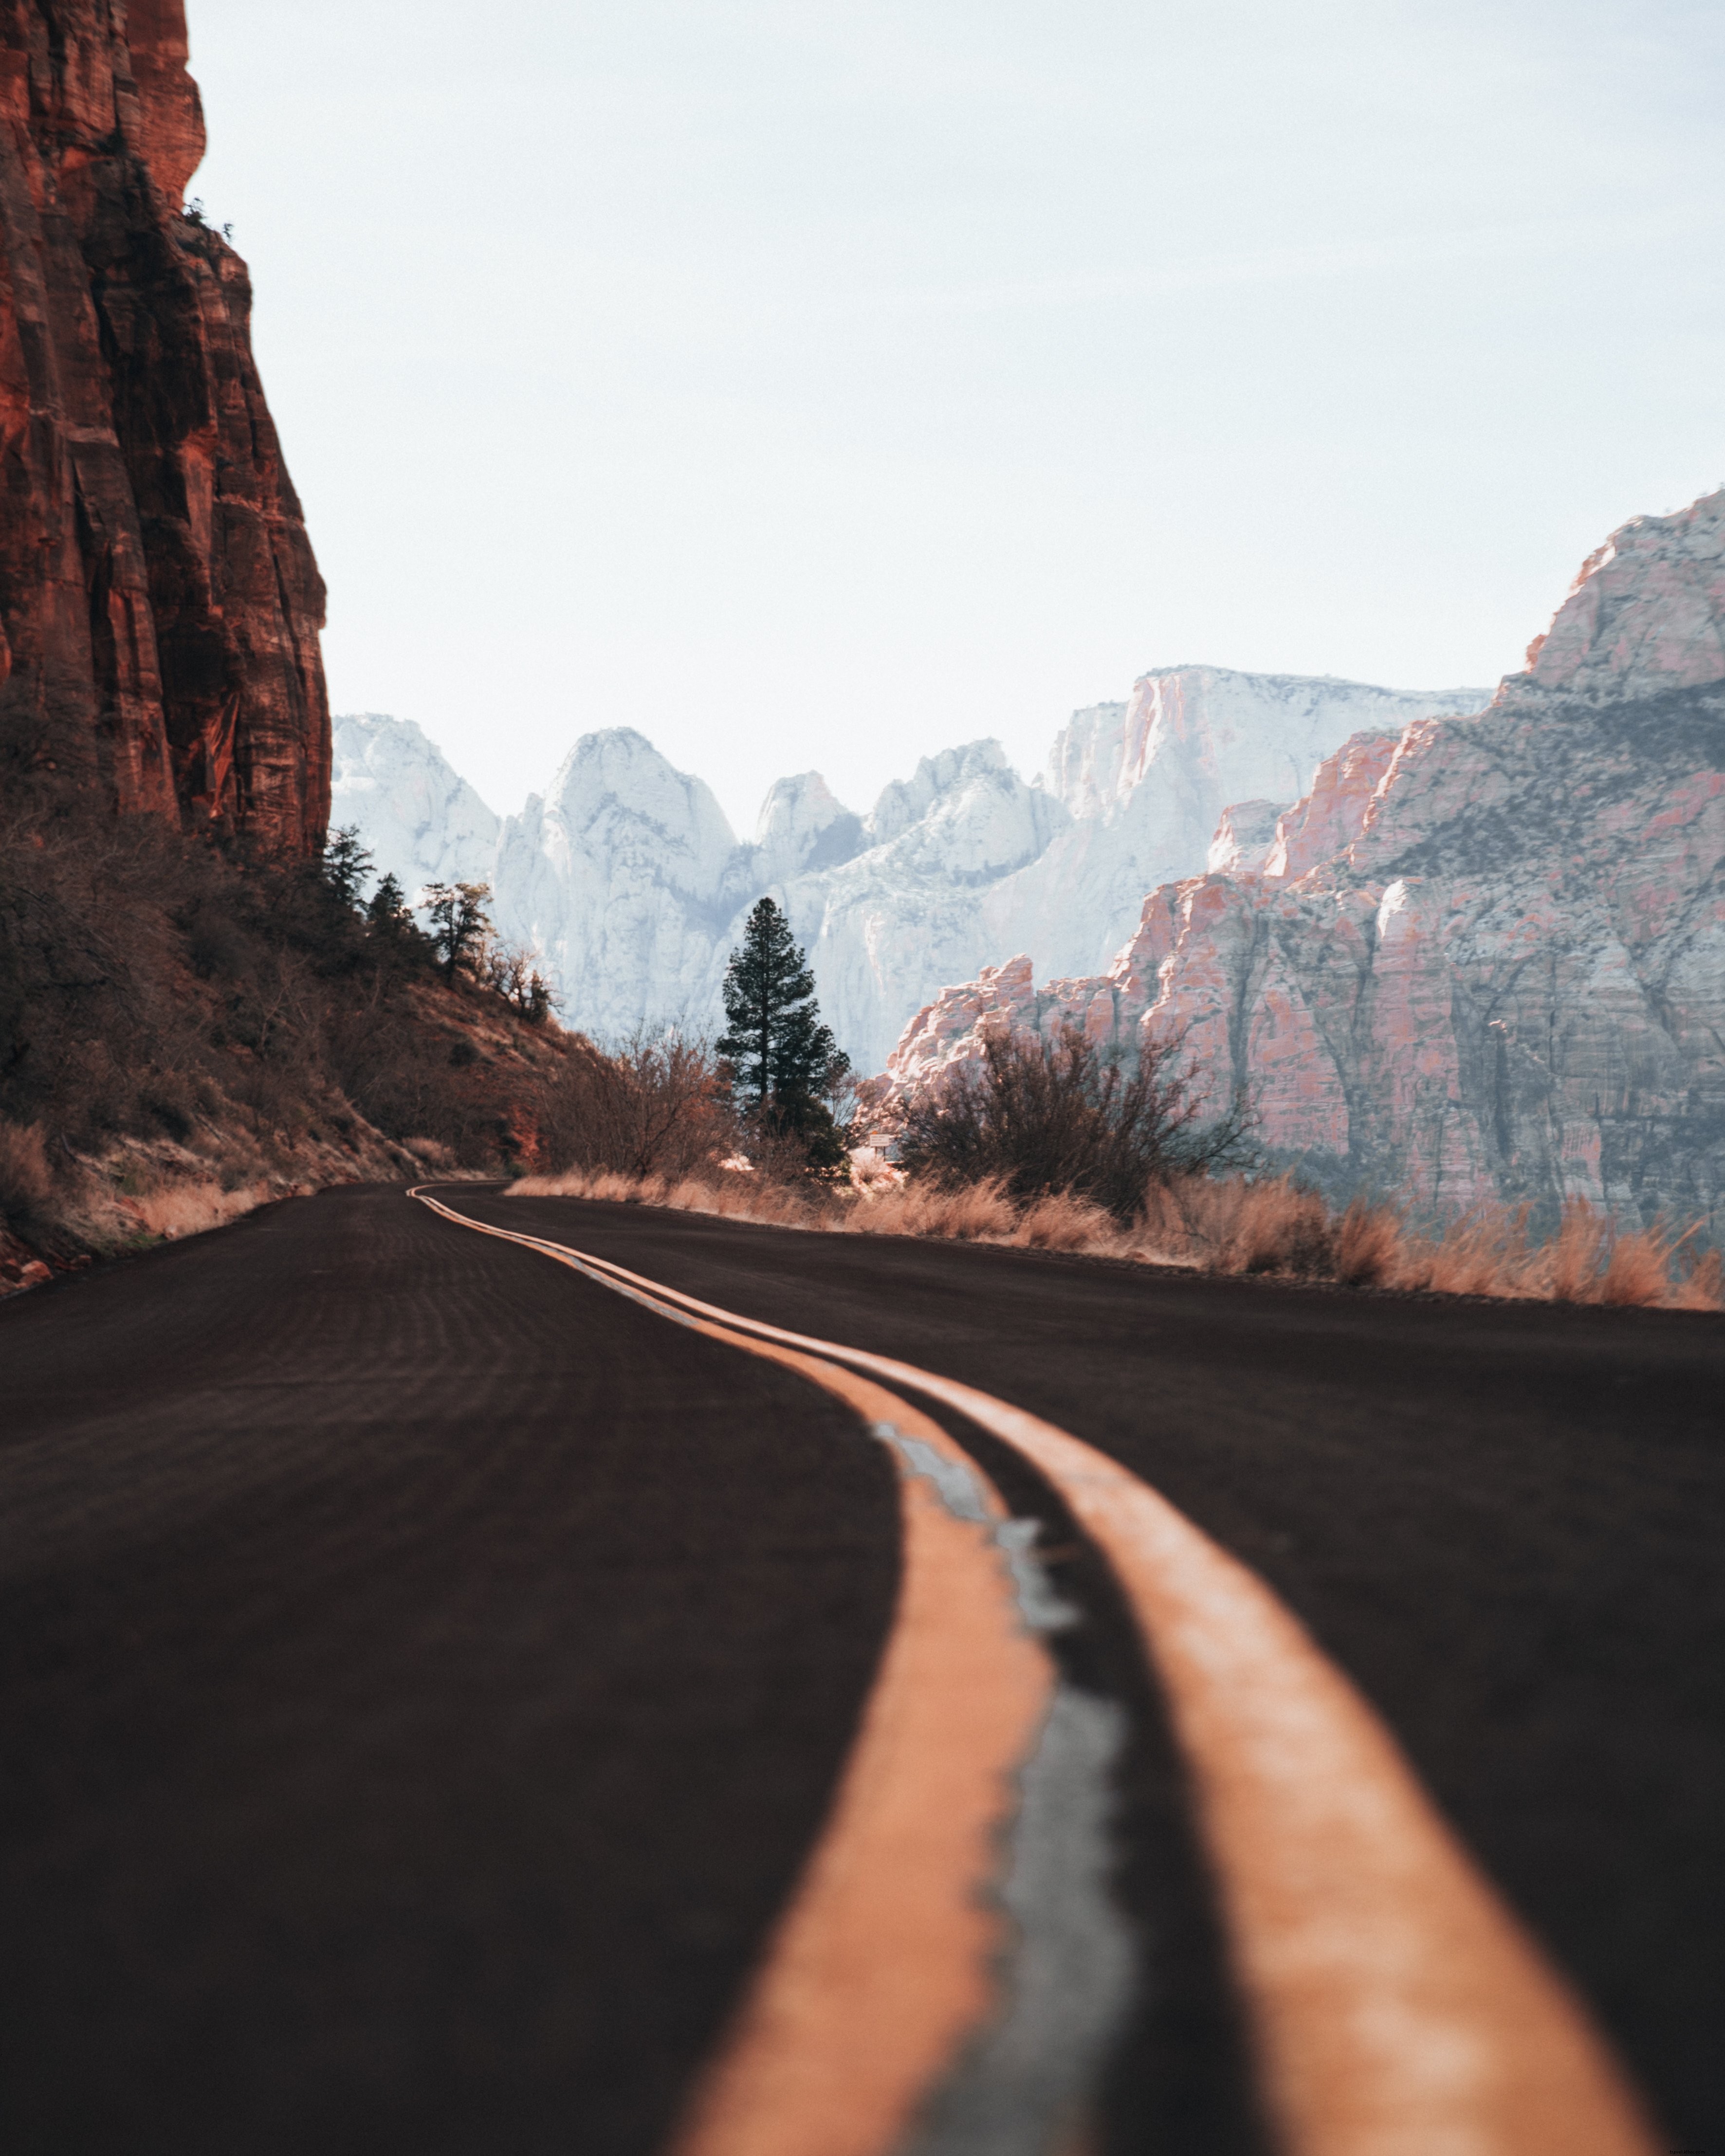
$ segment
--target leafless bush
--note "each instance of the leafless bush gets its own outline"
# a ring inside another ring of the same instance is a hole
[[[641,1031],[608,1054],[577,1038],[539,1112],[538,1153],[549,1170],[611,1170],[628,1177],[686,1177],[713,1166],[732,1147],[735,1129],[717,1069],[706,1042],[673,1033],[655,1035]]]
[[[996,1178],[1016,1200],[1070,1192],[1101,1207],[1122,1225],[1138,1215],[1151,1182],[1221,1168],[1244,1158],[1243,1126],[1238,1112],[1206,1121],[1172,1049],[1146,1044],[1132,1070],[1103,1057],[1081,1034],[1069,1028],[1050,1040],[996,1030],[983,1040],[980,1058],[949,1067],[907,1104],[900,1138],[900,1158],[910,1178],[951,1187]]]

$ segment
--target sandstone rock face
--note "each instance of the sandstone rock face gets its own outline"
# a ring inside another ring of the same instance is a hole
[[[1208,875],[1159,887],[1145,901],[1137,932],[1104,974],[1034,987],[1026,960],[987,973],[932,1002],[907,1029],[888,1067],[901,1091],[977,1052],[985,1024],[1043,1030],[1075,1023],[1110,1045],[1173,1040],[1214,1101],[1245,1093],[1266,1146],[1344,1186],[1373,1183],[1458,1206],[1494,1195],[1550,1202],[1570,1194],[1647,1214],[1661,1210],[1725,1226],[1725,491],[1673,517],[1636,520],[1591,557],[1546,636],[1478,716],[1420,720],[1394,737],[1356,737],[1324,763],[1307,797],[1283,815],[1262,870]]]
[[[1360,728],[1397,732],[1415,717],[1478,711],[1489,696],[1484,687],[1409,692],[1329,678],[1249,674],[1211,666],[1158,669],[1139,679],[1127,703],[1102,705],[1076,713],[1051,749],[1045,784],[1072,820],[1037,860],[988,894],[981,908],[983,957],[1027,950],[1046,974],[1072,975],[1103,970],[1150,888],[1201,869],[1224,809],[1251,799],[1286,805],[1307,791],[1319,762]]]
[[[1208,850],[1204,867],[1210,873],[1222,873],[1262,869],[1276,839],[1281,810],[1278,803],[1255,799],[1224,808]]]
[[[0,721],[23,751],[84,767],[121,809],[224,820],[268,846],[307,851],[321,841],[328,808],[330,731],[319,644],[324,595],[249,351],[250,288],[244,263],[217,234],[180,213],[182,191],[203,150],[203,115],[187,62],[182,1],[0,0],[0,456],[8,510],[0,534]]]

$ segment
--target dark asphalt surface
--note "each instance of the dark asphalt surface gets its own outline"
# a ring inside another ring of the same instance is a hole
[[[896,1581],[896,1486],[884,1454],[834,1402],[791,1375],[681,1331],[529,1254],[454,1228],[397,1193],[330,1194],[0,1307],[0,2145],[12,2156],[79,2153],[649,2152],[659,2143],[818,1826],[890,1619]]]
[[[891,1612],[896,1505],[887,1461],[838,1407],[791,1375],[668,1325],[557,1267],[379,1191],[329,1194],[0,1306],[0,2145],[9,2150],[651,2152],[715,2034],[818,1826]],[[1601,2014],[1681,2147],[1725,2148],[1725,1319],[1402,1301],[1168,1276],[1030,1254],[819,1236],[574,1201],[501,1199],[467,1190],[442,1195],[496,1223],[565,1240],[739,1312],[917,1362],[1030,1407],[1117,1455],[1266,1575],[1385,1713],[1451,1818]],[[1143,1938],[1146,1998],[1110,2082],[1107,2148],[1253,2149],[1235,2028],[1164,1729],[1108,1584],[1030,1475],[975,1439],[1017,1509],[1044,1517],[1087,1621],[1061,1643],[1076,1676],[1127,1700],[1137,1732],[1121,1788],[1122,1896]]]
[[[1121,1459],[1266,1578],[1384,1714],[1450,1818],[1600,2015],[1679,2146],[1725,2153],[1725,1317],[1368,1296],[1247,1281],[1147,1276],[1141,1269],[1010,1250],[806,1235],[576,1200],[461,1199],[475,1215],[569,1243],[741,1313],[914,1362],[1034,1410]]]

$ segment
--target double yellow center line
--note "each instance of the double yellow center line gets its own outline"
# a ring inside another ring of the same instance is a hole
[[[1013,1448],[1051,1485],[1113,1569],[1160,1685],[1187,1769],[1252,2035],[1265,2105],[1287,2156],[1650,2156],[1661,2146],[1591,2020],[1440,1815],[1385,1725],[1265,1583],[1137,1476],[1086,1441],[989,1394],[912,1365],[732,1313],[567,1245],[477,1222],[416,1191],[444,1219],[542,1253],[676,1323],[796,1371],[855,1410],[968,1470],[991,1519],[1006,1511],[981,1467],[904,1394],[940,1404]],[[988,1959],[999,1943],[975,1886],[1002,1810],[1003,1778],[1024,1756],[1054,1680],[1046,1652],[1019,1621],[999,1547],[986,1522],[957,1519],[914,1473],[901,1480],[905,1564],[893,1631],[829,1820],[726,2048],[705,2081],[678,2156],[887,2156],[988,2005]]]

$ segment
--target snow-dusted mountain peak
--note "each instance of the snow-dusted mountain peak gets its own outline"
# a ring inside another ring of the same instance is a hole
[[[608,848],[639,844],[659,849],[661,865],[700,885],[722,871],[737,844],[735,835],[714,793],[702,779],[679,770],[634,727],[616,727],[587,734],[576,742],[554,777],[538,814],[547,826],[561,826],[569,844],[596,843]]]

